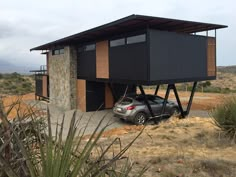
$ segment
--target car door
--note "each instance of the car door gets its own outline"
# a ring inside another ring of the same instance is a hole
[[[154,105],[155,109],[154,107],[155,113],[153,114],[157,115],[160,115],[162,110],[163,103],[163,99],[159,98],[160,97],[155,97],[153,101],[155,102],[155,107]]]

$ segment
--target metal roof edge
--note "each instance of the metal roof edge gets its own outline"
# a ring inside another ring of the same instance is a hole
[[[153,19],[157,18],[165,20],[170,20],[182,22],[191,23],[202,24],[204,25],[215,26],[214,30],[215,29],[226,28],[229,26],[216,24],[202,22],[192,21],[176,19],[160,17],[149,16],[143,15],[133,14],[128,16],[127,16],[117,20],[107,23],[104,24],[87,30],[71,35],[68,36],[51,42],[35,47],[30,49],[30,52],[34,50],[42,50],[42,48],[46,48],[47,47],[52,46],[57,43],[61,43],[74,38],[78,36],[80,36],[84,34],[98,30],[104,29],[105,27],[109,27],[129,20],[143,18],[153,18]]]

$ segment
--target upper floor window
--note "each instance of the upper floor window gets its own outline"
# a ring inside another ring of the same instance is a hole
[[[140,34],[142,35],[130,36],[132,37],[127,37],[127,44],[131,44],[135,43],[144,42],[146,41],[146,34]]]
[[[64,48],[60,48],[62,49],[56,49],[52,50],[52,55],[57,55],[64,54]]]
[[[95,50],[96,46],[95,44],[90,44],[85,46],[85,51],[88,51]]]
[[[78,52],[91,51],[96,49],[96,45],[94,44],[90,44],[88,45],[82,46],[78,48]]]
[[[120,46],[121,45],[125,45],[125,38],[120,38],[122,39],[111,40],[110,43],[110,47]]]

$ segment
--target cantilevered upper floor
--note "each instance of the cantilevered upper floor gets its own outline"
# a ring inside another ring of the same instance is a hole
[[[64,55],[64,47],[72,47],[76,50],[77,60],[77,78],[92,81],[96,81],[120,83],[139,84],[145,85],[162,84],[207,80],[216,79],[216,29],[225,28],[228,26],[222,25],[173,19],[136,15],[132,15],[113,22],[76,34],[30,49],[32,50],[41,50],[51,52],[51,55]],[[213,30],[213,36],[209,36],[207,32]],[[205,35],[200,35],[197,33],[206,31]]]

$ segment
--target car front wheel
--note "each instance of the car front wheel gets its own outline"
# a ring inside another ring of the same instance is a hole
[[[143,125],[146,121],[147,117],[146,119],[146,114],[141,112],[139,113],[137,113],[135,117],[134,122],[136,125]]]
[[[173,108],[172,111],[172,116],[176,117],[179,116],[179,112],[180,113],[178,108]]]

